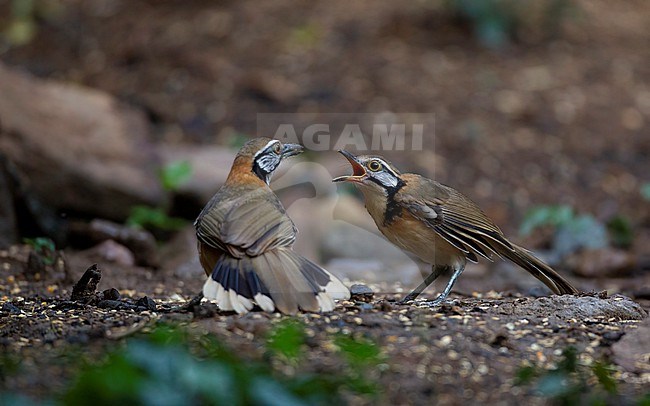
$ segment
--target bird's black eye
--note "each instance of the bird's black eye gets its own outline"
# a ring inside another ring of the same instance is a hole
[[[375,172],[379,171],[382,167],[382,164],[378,161],[374,160],[369,162],[368,167],[371,171]]]
[[[273,147],[273,151],[277,154],[280,155],[282,151],[282,147],[280,143],[278,142],[279,143],[275,143]]]

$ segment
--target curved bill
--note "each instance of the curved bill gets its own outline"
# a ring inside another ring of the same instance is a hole
[[[353,175],[341,176],[333,179],[333,182],[341,182],[345,181],[361,183],[365,179],[367,174],[365,169],[356,156],[349,152],[344,150],[337,151],[342,154],[350,163],[353,171]]]

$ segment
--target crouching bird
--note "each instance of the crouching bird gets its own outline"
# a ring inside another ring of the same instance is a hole
[[[203,297],[215,300],[221,309],[227,311],[233,310],[241,314],[250,311],[256,303],[263,310],[271,312],[276,309],[285,314],[294,314],[300,309],[313,312],[332,310],[335,306],[334,299],[347,299],[350,295],[349,291],[336,277],[292,250],[297,231],[278,198],[268,186],[272,175],[283,159],[301,153],[303,148],[296,144],[283,144],[279,141],[266,138],[256,138],[246,143],[237,154],[225,183],[204,208],[195,222],[200,262],[208,277],[203,287]]]
[[[546,285],[556,294],[577,294],[578,290],[550,267],[527,250],[507,240],[501,231],[483,212],[475,203],[454,189],[416,174],[406,173],[402,174],[384,158],[377,156],[356,156],[346,151],[339,151],[352,165],[353,175],[334,178],[334,182],[345,181],[354,183],[363,193],[366,207],[379,229],[389,241],[432,265],[431,273],[423,274],[425,280],[403,299],[403,303],[414,299],[447,269],[453,272],[442,293],[434,300],[426,303],[433,307],[445,300],[468,261],[475,263],[482,257],[490,260],[493,254],[510,260],[530,273]]]

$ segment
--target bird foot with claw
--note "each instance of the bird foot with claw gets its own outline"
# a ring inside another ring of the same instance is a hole
[[[408,296],[403,299],[399,301],[396,302],[396,304],[401,305],[407,305],[414,304],[416,297],[412,297]]]
[[[432,308],[437,307],[441,305],[446,301],[442,300],[433,300],[431,301],[426,301],[419,303],[420,306]]]

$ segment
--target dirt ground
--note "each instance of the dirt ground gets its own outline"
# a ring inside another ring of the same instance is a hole
[[[378,399],[381,404],[424,404],[434,400],[443,404],[464,404],[469,401],[484,403],[515,404],[523,401],[544,404],[546,400],[535,395],[533,387],[515,385],[519,371],[528,365],[548,369],[558,364],[567,346],[576,348],[582,366],[603,362],[613,365],[612,375],[618,384],[618,394],[606,401],[631,404],[646,393],[650,384],[648,364],[641,354],[648,339],[634,334],[645,322],[650,301],[639,300],[645,309],[621,295],[590,294],[580,297],[524,297],[519,294],[505,296],[492,291],[467,297],[455,294],[448,303],[434,309],[396,304],[403,294],[356,295],[349,301],[341,302],[334,311],[326,314],[301,314],[297,316],[306,326],[310,349],[300,370],[337,372],[338,365],[333,361],[325,344],[331,335],[338,332],[368,338],[377,343],[386,361],[372,375],[382,388]],[[194,331],[209,332],[250,360],[263,359],[265,340],[274,323],[285,317],[256,311],[243,316],[220,312],[214,305],[207,303],[180,310],[198,289],[200,282],[174,288],[170,296],[164,270],[152,272],[141,268],[111,266],[111,280],[129,281],[130,290],[122,289],[120,300],[109,300],[106,283],[101,281],[96,292],[103,292],[105,301],[84,303],[85,299],[70,300],[72,291],[70,278],[79,279],[83,272],[74,253],[68,261],[74,268],[58,273],[56,265],[48,266],[43,273],[26,272],[29,246],[0,252],[4,265],[0,274],[0,294],[4,304],[0,314],[0,338],[4,353],[20,357],[19,373],[5,376],[2,381],[3,389],[41,400],[65,391],[75,373],[61,360],[82,352],[87,360],[99,357],[125,340],[162,322],[181,323]],[[400,286],[374,286],[378,292],[402,290]],[[353,404],[367,404],[368,398],[349,398]],[[598,387],[592,378],[588,385]],[[628,341],[615,348],[627,336]]]
[[[2,62],[40,76],[101,89],[146,112],[157,143],[230,145],[239,138],[255,135],[257,113],[305,111],[319,113],[384,111],[434,113],[436,118],[435,149],[411,155],[393,154],[394,163],[459,188],[476,202],[511,236],[531,205],[566,204],[603,222],[621,214],[632,222],[636,236],[627,251],[635,261],[631,271],[623,275],[571,279],[585,290],[617,292],[634,300],[592,293],[575,302],[537,297],[528,292],[510,293],[511,285],[495,283],[506,294],[485,290],[487,273],[463,275],[452,301],[438,309],[394,304],[408,287],[397,285],[370,285],[377,293],[371,298],[356,297],[324,315],[300,314],[313,338],[305,368],[337,372],[321,340],[336,330],[375,339],[388,361],[376,374],[383,391],[380,404],[464,404],[470,401],[501,404],[546,403],[530,386],[515,386],[516,373],[527,364],[552,369],[568,346],[576,347],[585,366],[601,360],[612,364],[620,394],[609,403],[630,404],[650,391],[650,373],[647,342],[635,332],[647,331],[650,294],[650,207],[638,189],[650,180],[650,87],[650,1],[575,1],[575,16],[562,20],[560,30],[544,36],[529,28],[503,49],[493,51],[478,44],[469,25],[447,15],[441,2],[418,2],[407,6],[390,1],[270,2],[236,1],[72,1],[52,15],[38,17],[38,33],[28,45],[1,50]],[[175,310],[201,289],[202,278],[180,277],[164,261],[158,269],[99,262],[104,275],[97,291],[116,288],[127,305],[70,302],[72,287],[94,260],[72,246],[65,250],[65,264],[33,267],[26,245],[0,251],[0,343],[4,354],[17,354],[22,362],[18,374],[0,378],[0,388],[43,399],[64,390],[73,373],[59,361],[67,353],[101,354],[160,321],[182,322],[195,329],[211,332],[251,359],[262,359],[265,334],[281,316],[256,312],[243,316],[222,313],[209,304],[187,310]],[[533,236],[520,242],[535,249],[548,244],[548,235]],[[8,19],[10,2],[0,2],[0,24]],[[604,307],[587,307],[592,300]]]

